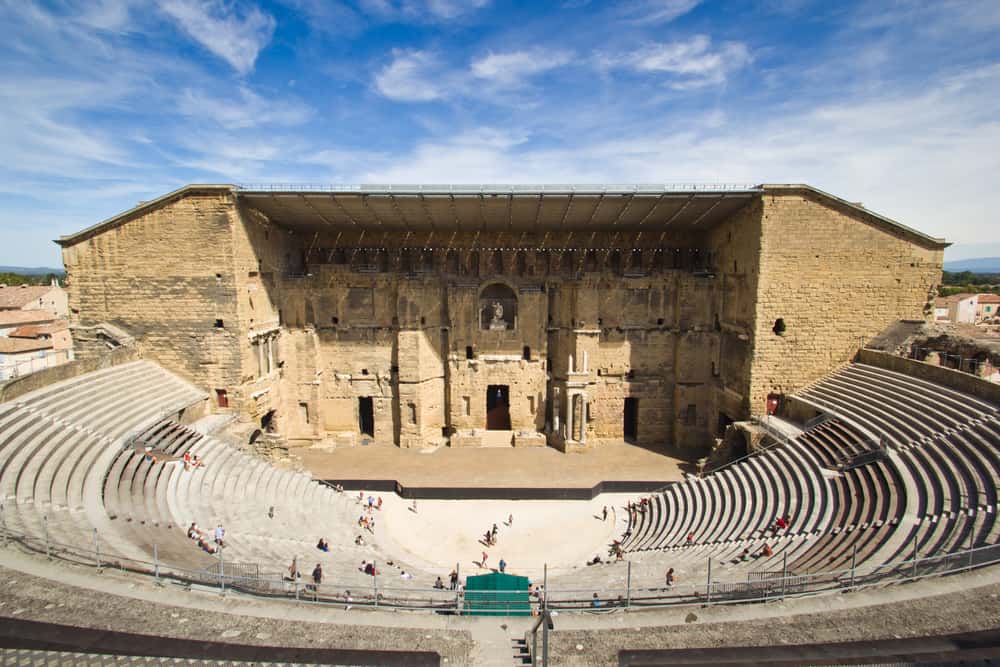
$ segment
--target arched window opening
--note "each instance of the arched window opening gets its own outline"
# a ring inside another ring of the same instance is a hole
[[[480,293],[479,304],[481,330],[513,330],[516,326],[517,304],[517,297],[513,289],[501,283],[494,283],[484,288]]]

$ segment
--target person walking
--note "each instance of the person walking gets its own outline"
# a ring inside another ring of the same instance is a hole
[[[499,565],[499,569],[500,573],[504,573],[507,565],[505,560],[501,557],[501,558],[498,565]]]
[[[456,590],[458,582],[459,576],[457,571],[453,569],[449,575],[450,581],[450,590]]]
[[[317,563],[312,573],[312,576],[314,585],[318,587],[322,582],[323,577],[323,573],[321,564]]]
[[[606,521],[607,519],[608,513],[608,509],[606,505],[603,507],[602,514],[602,521]]]
[[[665,576],[665,583],[667,588],[672,588],[675,582],[674,568],[669,568]]]
[[[483,569],[487,567],[487,562],[488,556],[487,552],[483,551],[480,565]]]

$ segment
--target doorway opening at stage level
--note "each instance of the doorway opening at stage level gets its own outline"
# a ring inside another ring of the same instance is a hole
[[[511,424],[509,408],[509,385],[489,385],[487,389],[487,421],[486,426],[487,430],[511,430]]]
[[[638,398],[632,397],[626,397],[624,401],[624,415],[623,432],[625,441],[634,441],[637,439],[638,419]]]
[[[362,434],[374,437],[374,424],[373,401],[372,397],[359,397],[358,401],[359,429]]]

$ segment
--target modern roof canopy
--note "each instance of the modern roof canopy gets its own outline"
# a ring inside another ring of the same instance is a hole
[[[230,192],[242,205],[265,216],[271,223],[296,231],[313,233],[329,229],[388,232],[458,231],[485,232],[516,231],[667,231],[684,234],[709,229],[731,216],[750,201],[768,194],[803,194],[861,218],[894,234],[904,236],[922,245],[942,248],[948,245],[943,239],[931,237],[862,207],[807,185],[695,184],[668,184],[660,185],[330,185],[188,185],[79,232],[58,238],[59,245],[73,244],[189,194],[211,192]]]
[[[482,231],[486,232],[547,230],[558,231],[636,231],[646,229],[681,231],[708,228],[729,217],[760,191],[751,187],[670,189],[648,187],[612,188],[564,186],[484,186],[480,188],[440,186],[367,186],[353,190],[236,190],[236,196],[242,203],[264,214],[273,223],[296,230],[313,232],[331,228],[350,228],[367,231]]]

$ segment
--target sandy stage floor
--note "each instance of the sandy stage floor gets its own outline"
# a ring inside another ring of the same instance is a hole
[[[581,453],[565,454],[549,447],[527,448],[440,448],[428,451],[373,445],[337,449],[313,448],[295,450],[307,470],[316,478],[334,480],[395,479],[405,486],[462,487],[591,487],[601,481],[621,480],[670,482],[682,479],[681,460],[643,447],[622,444],[601,446]]]
[[[627,499],[636,499],[640,494],[603,494],[591,500],[417,500],[417,512],[412,511],[412,502],[390,493],[370,493],[383,499],[382,511],[376,511],[376,540],[383,550],[428,572],[437,572],[444,576],[458,564],[462,576],[486,572],[497,567],[502,557],[508,564],[507,571],[541,581],[543,565],[548,565],[550,574],[561,574],[573,567],[581,567],[597,553],[606,558],[610,542],[625,529],[623,505]],[[374,445],[338,449],[310,448],[295,451],[314,478],[331,480],[397,480],[406,487],[499,488],[590,488],[602,481],[677,481],[683,478],[682,461],[645,448],[623,444],[597,447],[582,453],[565,454],[550,448],[496,448],[416,450]],[[496,522],[499,536],[494,547],[480,542]],[[609,512],[606,522],[599,517],[605,504]],[[486,569],[480,566],[484,550],[487,554]],[[512,513],[513,525],[505,524]]]
[[[543,567],[547,563],[551,574],[584,564],[596,554],[606,557],[609,543],[624,527],[623,503],[635,495],[605,494],[588,501],[428,500],[417,500],[417,512],[412,511],[412,501],[400,498],[394,494],[381,494],[384,502],[381,512],[376,512],[378,542],[388,553],[395,553],[427,571],[446,573],[458,564],[463,575],[488,572],[480,564],[483,552],[488,552],[487,568],[497,568],[501,557],[507,561],[507,572],[528,576],[534,581],[540,581]],[[495,522],[498,527],[496,546],[484,546],[484,534]],[[601,510],[606,505],[609,511],[607,521],[601,520]],[[514,524],[506,525],[510,514]]]

